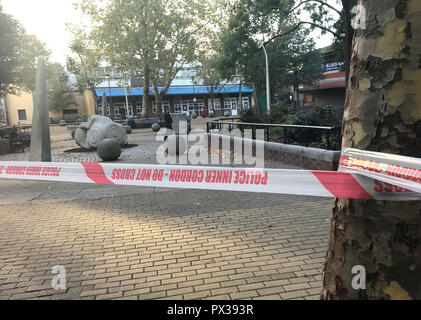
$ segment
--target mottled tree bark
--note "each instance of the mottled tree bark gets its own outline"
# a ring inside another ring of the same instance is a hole
[[[359,4],[365,7],[367,14],[366,30],[356,30],[353,44],[352,59],[343,126],[343,147],[348,147],[421,158],[421,0],[360,0]],[[323,276],[322,299],[421,299],[421,202],[389,202],[336,199],[334,205],[329,246]],[[367,285],[365,290],[355,290],[352,285],[352,268],[357,265],[362,265],[366,270]]]

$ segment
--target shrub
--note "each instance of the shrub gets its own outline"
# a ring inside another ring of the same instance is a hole
[[[300,110],[295,114],[289,116],[290,122],[295,125],[322,126],[334,127],[335,126],[341,126],[343,115],[343,110],[336,109],[331,106],[317,106],[316,108]],[[326,131],[315,130],[291,129],[288,133],[288,139],[302,143],[310,141],[309,146],[326,149],[327,147]],[[331,134],[330,139],[330,146],[335,149],[340,149],[341,142],[337,131]]]
[[[89,115],[85,114],[81,114],[80,116],[79,114],[77,121],[82,122],[87,122],[89,117]]]
[[[287,102],[281,101],[278,102],[278,103],[271,106],[270,119],[271,123],[277,123],[281,124],[285,123],[285,122],[290,111],[290,106]]]
[[[249,108],[243,111],[240,119],[242,123],[243,122],[252,123],[256,123],[260,122],[257,114],[254,108]]]
[[[300,125],[321,126],[340,126],[342,122],[343,115],[343,111],[336,109],[331,106],[317,106],[310,109],[303,109],[298,111],[294,114],[289,116],[289,119],[292,124]]]

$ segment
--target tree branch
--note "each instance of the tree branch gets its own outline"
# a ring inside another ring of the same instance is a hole
[[[261,18],[272,13],[272,12],[277,10],[280,9],[283,14],[288,15],[292,13],[304,4],[311,2],[317,2],[327,7],[338,14],[338,15],[342,15],[342,12],[337,9],[331,5],[321,0],[304,0],[300,2],[300,3],[288,10],[283,10],[282,8],[278,7],[274,7],[269,9],[269,10],[262,14],[257,16],[257,18]]]
[[[323,5],[327,7],[338,14],[338,15],[342,15],[342,12],[335,8],[331,5],[321,0],[303,0],[297,5],[288,11],[284,11],[281,9],[285,14],[290,14],[301,6],[306,3],[312,2],[316,2]]]
[[[303,21],[304,22],[299,22],[299,23],[289,30],[281,34],[277,35],[276,35],[267,41],[262,44],[265,46],[274,40],[278,38],[280,38],[289,34],[295,31],[301,27],[303,25],[308,24],[312,26],[323,30],[332,34],[336,37],[340,37],[340,34],[337,33],[325,27],[315,23],[311,22],[307,22]]]

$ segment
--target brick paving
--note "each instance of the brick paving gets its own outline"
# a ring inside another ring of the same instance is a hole
[[[328,241],[331,211],[331,200],[318,198],[247,193],[181,190],[140,194],[127,196],[121,195],[94,200],[54,201],[0,205],[0,299],[245,299],[319,299],[321,274]],[[52,266],[62,265],[66,271],[66,290],[52,290]]]

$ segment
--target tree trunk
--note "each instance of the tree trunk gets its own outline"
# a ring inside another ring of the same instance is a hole
[[[254,82],[252,82],[253,94],[255,102],[255,109],[259,114],[261,109],[260,100],[258,98],[258,96],[256,91],[256,87]]]
[[[300,108],[299,93],[299,89],[297,84],[294,84],[294,89],[293,87],[294,93],[294,108],[295,110],[293,111],[298,111]]]
[[[161,116],[163,114],[162,105],[162,99],[163,101],[162,95],[163,94],[159,93],[159,89],[157,84],[156,81],[153,81],[154,94],[155,98],[156,110],[156,114],[157,116]]]
[[[151,107],[149,94],[150,92],[150,72],[149,67],[147,64],[144,69],[143,95],[142,106],[143,104],[142,111],[142,117],[151,117],[152,115],[152,107]]]
[[[96,93],[96,91],[94,87],[91,87],[91,91],[93,96],[94,102],[95,113],[97,112],[98,108],[98,97]]]
[[[351,59],[352,51],[352,45],[354,33],[351,22],[352,22],[351,13],[352,5],[352,1],[348,0],[342,0],[343,10],[344,29],[345,33],[344,46],[344,57],[345,59],[344,64],[344,68],[346,75],[346,83],[348,83],[349,77]]]
[[[359,4],[365,7],[367,14],[367,29],[355,31],[352,60],[343,125],[343,147],[348,147],[421,158],[421,10],[421,0],[360,0]],[[421,299],[421,202],[390,202],[337,199],[334,205],[329,246],[324,269],[321,299]],[[351,283],[356,275],[351,272],[354,266],[363,266],[366,272],[366,289],[362,290]]]

